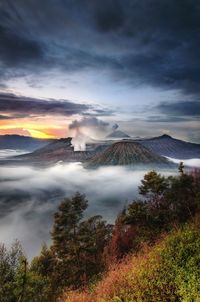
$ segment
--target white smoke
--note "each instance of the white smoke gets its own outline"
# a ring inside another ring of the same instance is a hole
[[[73,136],[71,143],[74,148],[74,151],[85,151],[86,149],[86,145],[88,138],[87,136],[82,133],[78,131],[77,130],[77,134],[76,134],[74,138]]]
[[[99,139],[103,138],[105,136],[105,132],[110,123],[107,122],[102,120],[95,117],[84,117],[79,120],[75,120],[69,125],[69,129],[72,131],[71,134],[73,138],[72,140],[72,144],[74,147],[74,151],[85,151],[86,149],[86,143],[92,142],[94,140],[90,138],[92,137],[98,140]],[[75,131],[75,136],[74,134]]]

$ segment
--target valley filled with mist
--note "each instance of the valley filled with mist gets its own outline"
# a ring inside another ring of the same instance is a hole
[[[42,168],[21,164],[16,165],[12,164],[0,166],[0,242],[10,245],[16,239],[20,240],[28,257],[31,258],[37,254],[40,250],[42,243],[50,244],[50,231],[52,227],[53,220],[53,216],[59,204],[65,197],[69,197],[78,191],[86,195],[89,202],[89,206],[86,212],[86,216],[99,215],[112,224],[117,216],[129,202],[138,197],[138,186],[145,173],[148,172],[148,168],[144,165],[139,168],[128,166],[117,166],[101,167],[91,170],[85,169],[82,163],[77,162],[75,163],[58,163],[49,167]],[[177,167],[172,169],[158,169],[158,172],[165,175],[177,175]],[[186,166],[200,167],[200,159],[193,159],[184,161]],[[21,153],[13,150],[6,150],[0,154],[6,158],[10,155]],[[177,159],[170,159],[178,163],[181,161]]]
[[[78,191],[85,194],[89,202],[89,206],[87,210],[86,215],[90,216],[98,214],[103,216],[104,219],[110,222],[114,222],[115,218],[127,203],[131,201],[138,196],[138,186],[143,176],[149,170],[143,169],[138,170],[128,167],[104,167],[94,170],[88,170],[83,167],[81,163],[71,163],[67,164],[58,164],[48,168],[36,168],[29,166],[4,166],[0,167],[0,227],[1,231],[0,236],[0,241],[9,244],[16,238],[21,242],[28,256],[33,257],[39,252],[43,242],[49,243],[51,230],[53,221],[53,215],[62,200]],[[172,171],[163,170],[162,173],[170,174]]]

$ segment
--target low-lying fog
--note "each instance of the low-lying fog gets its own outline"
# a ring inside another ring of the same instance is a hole
[[[0,149],[0,158],[1,160],[6,159],[10,157],[19,155],[29,152],[25,150],[23,151],[24,150],[19,150],[5,149]]]
[[[0,241],[9,244],[16,238],[21,242],[29,258],[33,257],[39,253],[42,242],[50,243],[50,232],[53,221],[53,214],[64,197],[70,196],[77,191],[86,194],[89,204],[86,216],[100,214],[105,219],[110,222],[114,221],[117,215],[127,202],[132,200],[138,196],[138,186],[140,182],[147,170],[135,170],[124,167],[114,167],[100,168],[96,170],[87,170],[79,163],[73,163],[69,164],[58,164],[52,167],[40,169],[28,166],[8,166],[2,165],[0,168]],[[161,171],[165,174],[172,174],[172,171]]]
[[[182,159],[176,159],[169,157],[165,157],[167,158],[171,161],[177,164],[179,164],[181,161],[185,163],[183,164],[188,167],[191,167],[200,168],[200,158],[186,159],[188,160]]]

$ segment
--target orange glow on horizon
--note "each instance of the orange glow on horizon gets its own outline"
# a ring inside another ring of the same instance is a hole
[[[34,137],[35,138],[47,139],[54,138],[59,138],[68,136],[68,132],[69,130],[68,126],[71,121],[70,119],[62,119],[55,117],[46,116],[42,118],[40,117],[22,118],[14,119],[16,118],[5,120],[0,120],[0,135],[11,134],[15,134]]]
[[[37,138],[46,139],[55,138],[66,137],[68,134],[68,125],[65,123],[59,125],[54,121],[43,121],[43,123],[41,122],[28,121],[11,120],[7,121],[0,121],[0,135],[11,134],[15,134],[34,137]],[[54,125],[51,127],[52,123]]]
[[[30,133],[31,137],[43,139],[52,139],[57,137],[53,135],[50,135],[42,131],[37,130],[33,129],[22,129],[28,131]]]

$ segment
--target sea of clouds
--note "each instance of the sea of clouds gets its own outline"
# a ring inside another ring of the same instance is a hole
[[[113,222],[118,214],[128,202],[139,197],[138,186],[144,175],[148,170],[144,168],[139,170],[125,167],[107,167],[91,170],[85,169],[81,163],[75,163],[65,164],[60,163],[48,168],[40,168],[31,166],[1,165],[0,168],[0,241],[8,245],[16,238],[21,242],[28,257],[31,258],[39,253],[42,242],[50,243],[50,232],[53,222],[53,216],[59,204],[65,197],[69,197],[77,191],[85,194],[89,202],[89,206],[85,213],[86,217],[99,214],[109,222]],[[176,170],[165,171],[163,169],[160,173],[168,175],[177,173]]]

